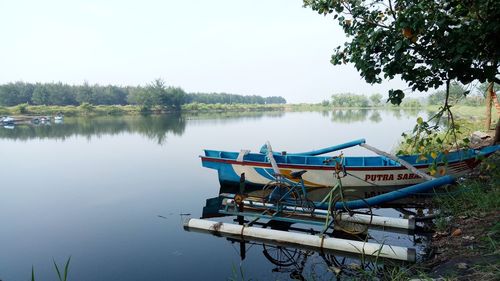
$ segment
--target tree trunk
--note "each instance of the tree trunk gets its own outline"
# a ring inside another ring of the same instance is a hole
[[[500,143],[500,117],[497,121],[496,127],[494,140],[494,144]]]
[[[493,90],[493,82],[491,82],[486,92],[486,118],[485,125],[486,131],[490,130],[491,118],[492,97],[491,91],[492,92]]]

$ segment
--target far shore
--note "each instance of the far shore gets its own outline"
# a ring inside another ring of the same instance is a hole
[[[185,104],[179,109],[165,107],[155,106],[146,109],[138,105],[94,105],[86,104],[78,106],[70,105],[65,106],[43,105],[30,105],[24,104],[7,107],[0,106],[0,115],[53,115],[59,113],[70,116],[83,115],[115,115],[138,114],[161,114],[179,112],[214,112],[237,111],[292,111],[313,110],[354,109],[421,109],[426,107],[384,106],[352,107],[335,107],[330,105],[299,103],[301,104],[210,104],[193,103],[189,104]]]
[[[0,106],[0,116],[16,116],[20,115],[43,116],[54,116],[60,113],[66,116],[97,116],[110,115],[114,116],[129,115],[150,115],[180,113],[207,113],[230,112],[269,112],[320,111],[343,110],[418,110],[437,111],[440,107],[436,105],[423,105],[418,107],[400,106],[396,106],[385,104],[380,106],[358,107],[335,107],[331,105],[300,103],[302,104],[208,104],[193,103],[184,105],[179,109],[156,106],[147,109],[138,105],[94,105],[86,104],[78,106],[64,106],[28,105],[24,104],[8,107],[4,107]],[[484,107],[476,106],[457,105],[453,107],[453,112],[459,116],[473,117],[481,119],[484,115],[485,111]]]

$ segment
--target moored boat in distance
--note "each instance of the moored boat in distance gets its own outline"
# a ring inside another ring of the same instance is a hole
[[[59,123],[63,121],[64,117],[64,115],[60,112],[55,116],[54,117],[54,121],[57,123]]]
[[[287,181],[296,182],[290,173],[305,170],[303,177],[305,186],[311,189],[334,186],[336,174],[341,173],[343,186],[347,189],[362,191],[368,197],[406,186],[414,185],[428,180],[428,170],[430,165],[438,164],[437,176],[449,175],[455,178],[465,175],[478,165],[481,157],[486,157],[500,149],[499,145],[490,146],[479,149],[464,149],[438,155],[434,158],[429,155],[426,160],[419,160],[419,155],[407,155],[395,157],[377,156],[352,157],[348,156],[322,156],[320,155],[358,145],[367,146],[364,139],[309,152],[297,153],[271,153],[272,157],[264,149],[259,153],[251,153],[247,151],[233,152],[214,150],[204,150],[204,154],[201,158],[203,167],[217,170],[221,185],[238,185],[241,173],[245,173],[246,183],[258,186],[263,186],[275,179],[276,170],[273,170],[270,158],[274,158],[281,175],[285,177]],[[410,171],[408,164],[415,168]],[[403,161],[406,165],[401,164]]]
[[[5,125],[10,125],[14,124],[15,120],[15,119],[9,116],[2,116],[4,117],[0,117],[0,124]]]

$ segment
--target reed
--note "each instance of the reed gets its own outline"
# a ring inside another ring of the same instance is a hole
[[[250,281],[253,279],[248,279],[246,278],[242,267],[240,263],[240,265],[238,269],[233,263],[232,268],[232,275],[226,280],[231,281]]]
[[[69,265],[71,260],[71,255],[67,260],[64,266],[64,271],[61,272],[60,268],[59,267],[54,259],[53,260],[54,267],[59,281],[67,281],[69,269]],[[36,281],[34,268],[32,265],[31,277],[31,281]]]

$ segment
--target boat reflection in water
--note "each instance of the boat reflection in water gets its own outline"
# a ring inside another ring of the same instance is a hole
[[[323,248],[319,249],[298,243],[289,243],[272,239],[264,236],[260,238],[243,236],[243,231],[238,235],[219,232],[215,226],[206,231],[198,229],[191,229],[186,223],[185,230],[213,234],[224,238],[232,244],[238,244],[240,259],[245,260],[248,251],[261,252],[263,257],[274,266],[269,274],[285,274],[289,277],[281,276],[277,279],[288,278],[295,280],[324,280],[357,279],[368,275],[374,277],[386,277],[389,272],[393,272],[401,267],[405,262],[378,257],[337,251]],[[272,220],[256,220],[252,217],[232,216],[233,222],[225,218],[224,225],[243,225],[272,230],[285,231],[290,233],[305,234],[312,236],[321,236],[345,239],[354,243],[376,242],[383,244],[388,236],[391,244],[398,240],[406,246],[418,246],[415,241],[423,241],[427,239],[420,237],[416,238],[414,231],[390,229],[351,223],[348,228],[339,224],[325,232],[306,224]],[[202,219],[207,219],[225,216],[220,212],[223,200],[222,196],[208,199],[203,209]],[[227,191],[227,187],[222,187],[221,190]],[[380,237],[382,232],[386,236]],[[392,231],[389,235],[386,230]]]
[[[358,277],[367,272],[375,272],[375,269],[381,273],[389,268],[381,265],[377,265],[374,261],[345,256],[339,254],[325,253],[321,253],[311,250],[307,250],[295,248],[288,246],[273,245],[264,243],[242,241],[235,239],[228,238],[227,240],[232,243],[239,243],[241,259],[244,260],[246,249],[256,248],[257,251],[262,251],[262,256],[266,258],[273,266],[271,272],[285,274],[291,279],[296,280],[332,280],[351,277]]]

